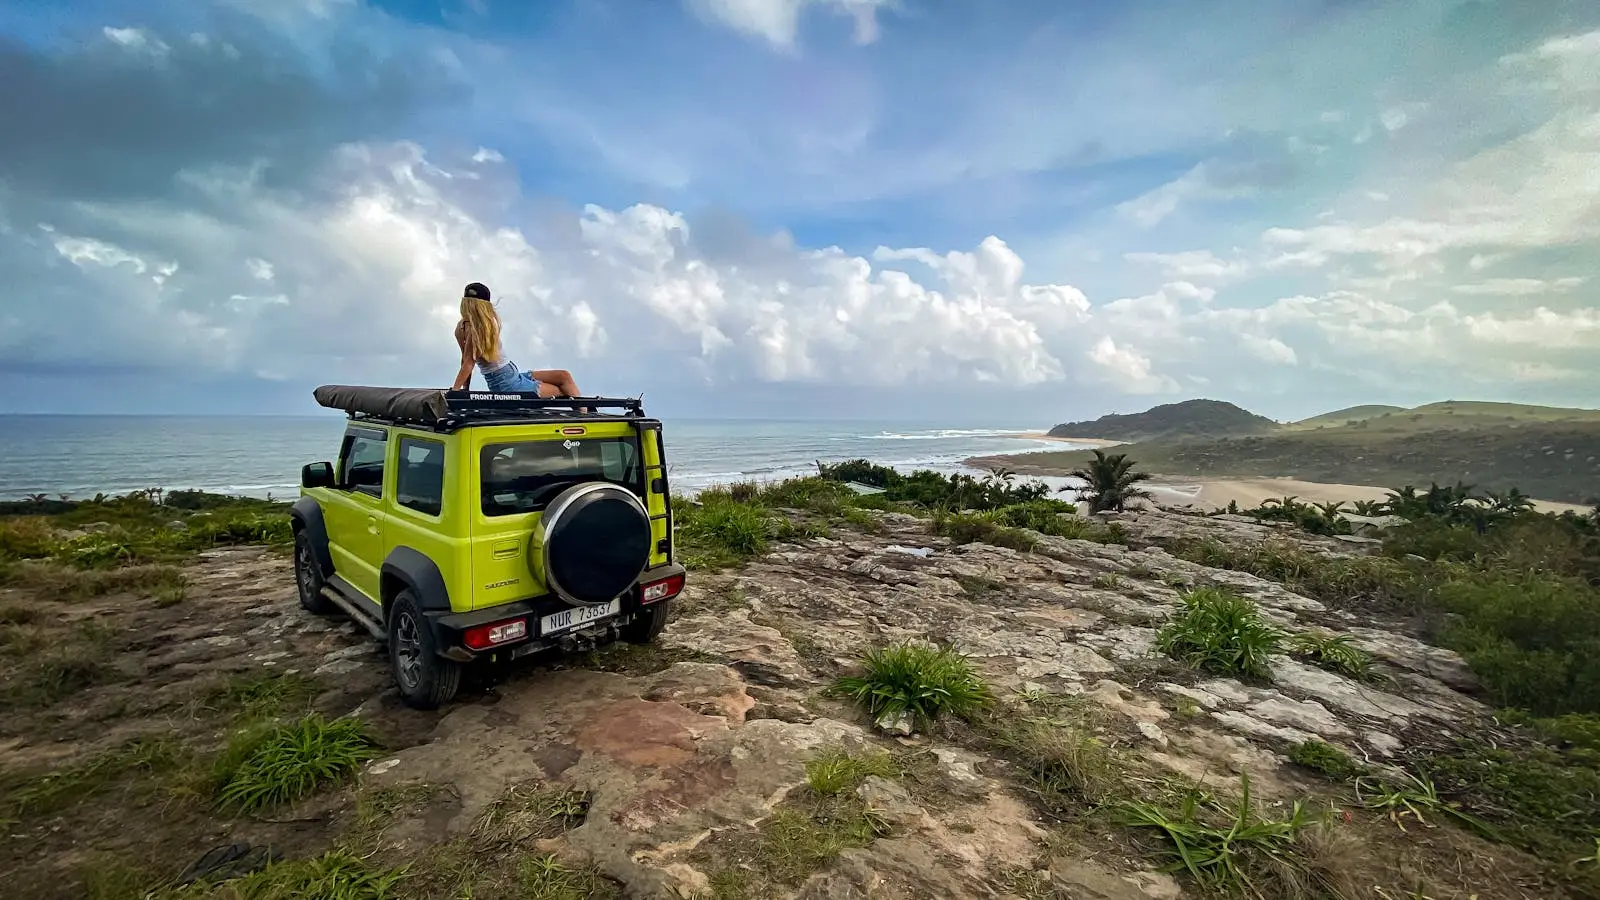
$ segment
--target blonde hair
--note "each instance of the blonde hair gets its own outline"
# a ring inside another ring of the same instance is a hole
[[[491,302],[471,297],[463,297],[461,301],[460,313],[463,320],[467,325],[466,332],[469,345],[477,358],[498,362],[499,357],[501,324],[497,312]]]

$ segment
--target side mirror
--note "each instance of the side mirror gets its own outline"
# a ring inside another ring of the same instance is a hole
[[[302,468],[301,481],[301,486],[306,489],[319,488],[330,488],[335,486],[333,465],[328,462],[319,462],[306,465]]]

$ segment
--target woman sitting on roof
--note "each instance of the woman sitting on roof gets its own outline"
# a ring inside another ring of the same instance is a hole
[[[454,334],[461,351],[461,365],[452,388],[459,391],[469,389],[474,362],[481,371],[489,390],[496,393],[534,393],[543,398],[581,396],[570,372],[558,369],[523,372],[504,355],[501,344],[501,321],[495,308],[490,301],[490,290],[483,284],[474,282],[466,286],[460,306],[461,320],[455,328]]]

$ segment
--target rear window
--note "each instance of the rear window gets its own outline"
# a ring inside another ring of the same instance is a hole
[[[642,495],[640,467],[637,441],[632,437],[498,443],[485,446],[481,452],[482,506],[485,515],[496,516],[541,511],[564,489],[574,484],[599,480],[617,484]]]

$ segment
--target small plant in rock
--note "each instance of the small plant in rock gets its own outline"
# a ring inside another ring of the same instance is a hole
[[[834,748],[807,762],[805,768],[809,789],[819,797],[829,797],[858,788],[868,777],[897,778],[902,774],[900,767],[890,755],[879,752],[856,755]]]
[[[1303,631],[1288,638],[1287,650],[1290,654],[1324,668],[1364,682],[1377,681],[1378,675],[1371,655],[1353,644],[1351,636],[1345,635],[1326,635]]]
[[[251,813],[301,799],[325,784],[337,782],[355,773],[361,764],[376,755],[364,723],[354,719],[342,718],[329,721],[315,714],[291,723],[253,728],[240,733],[217,762],[218,803],[225,811]]]
[[[862,659],[866,674],[839,679],[833,687],[836,692],[850,698],[878,721],[891,721],[908,715],[914,727],[926,727],[945,713],[966,718],[992,703],[992,694],[967,658],[952,648],[906,643],[894,646],[871,649]]]
[[[225,883],[215,895],[253,900],[289,900],[293,898],[326,898],[330,900],[388,900],[393,897],[393,889],[405,876],[405,870],[387,870],[374,868],[368,861],[344,850],[335,850],[314,859],[271,863],[265,868]],[[196,894],[186,889],[177,896],[201,897],[214,895],[205,884],[199,884],[204,893]]]
[[[1171,657],[1214,674],[1270,678],[1269,657],[1278,650],[1283,639],[1283,633],[1262,619],[1255,605],[1244,598],[1220,588],[1207,587],[1192,590],[1183,597],[1184,611],[1160,630],[1156,640],[1157,649]]]
[[[1131,827],[1155,830],[1166,841],[1166,854],[1173,858],[1167,870],[1185,872],[1204,889],[1218,893],[1263,898],[1284,896],[1282,882],[1296,883],[1302,880],[1306,868],[1296,846],[1299,835],[1314,820],[1301,801],[1295,802],[1287,819],[1264,818],[1251,801],[1248,776],[1241,776],[1241,795],[1237,804],[1229,807],[1208,793],[1196,789],[1187,791],[1176,807],[1146,802],[1134,802],[1123,805],[1123,823]]]
[[[1403,771],[1399,777],[1377,778],[1359,778],[1356,783],[1357,797],[1366,809],[1384,812],[1402,831],[1406,830],[1403,819],[1411,818],[1424,827],[1432,827],[1424,815],[1449,815],[1482,832],[1488,831],[1487,825],[1480,820],[1442,801],[1431,778]]]
[[[1094,588],[1105,590],[1119,590],[1126,586],[1125,580],[1120,576],[1114,573],[1104,573],[1095,577],[1091,583]]]
[[[1320,773],[1336,781],[1343,781],[1359,777],[1367,770],[1342,750],[1319,740],[1312,739],[1296,745],[1290,753],[1290,760],[1300,766]]]

